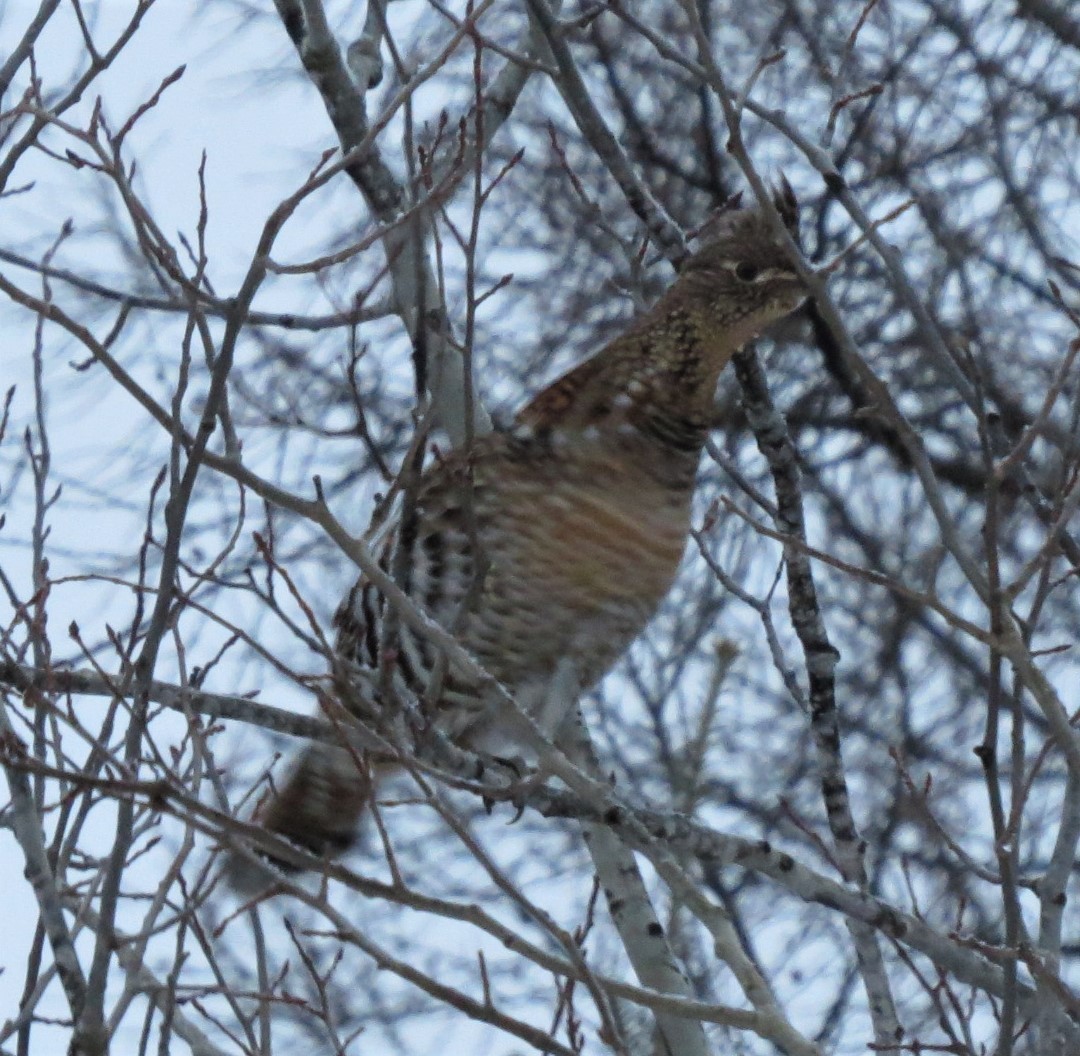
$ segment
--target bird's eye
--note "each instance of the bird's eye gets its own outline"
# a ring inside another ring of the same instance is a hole
[[[749,283],[753,282],[759,275],[759,269],[753,265],[745,262],[738,263],[734,270],[735,277],[742,282]]]

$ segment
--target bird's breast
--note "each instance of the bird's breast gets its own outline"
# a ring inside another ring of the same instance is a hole
[[[616,460],[569,460],[555,473],[522,473],[514,479],[507,477],[489,491],[477,512],[483,528],[480,541],[487,558],[482,591],[466,628],[468,642],[510,685],[545,672],[564,656],[577,659],[587,685],[602,676],[646,625],[672,584],[684,550],[689,524],[689,491],[665,487],[651,476]]]
[[[643,487],[635,492],[615,486],[611,480],[592,486],[556,487],[537,497],[537,513],[544,523],[531,531],[537,559],[545,566],[551,589],[579,609],[595,609],[614,604],[655,607],[669,588],[684,551],[687,528],[685,504]]]

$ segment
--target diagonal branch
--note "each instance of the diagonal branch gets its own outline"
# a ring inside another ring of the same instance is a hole
[[[529,10],[543,34],[545,42],[553,55],[559,74],[556,85],[583,136],[599,157],[620,188],[629,206],[640,219],[666,257],[677,263],[686,253],[685,239],[681,230],[635,171],[631,162],[614,137],[592,99],[556,20],[556,13],[546,0],[528,0]]]

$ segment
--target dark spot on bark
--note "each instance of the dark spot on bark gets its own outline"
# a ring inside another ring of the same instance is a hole
[[[844,796],[846,792],[846,784],[841,780],[826,779],[822,784],[823,792],[827,798],[831,799]]]
[[[901,938],[907,933],[908,928],[907,924],[894,915],[892,912],[884,911],[872,922],[874,926],[896,938]]]
[[[287,11],[283,18],[285,30],[296,47],[300,47],[303,41],[304,29],[302,16],[299,10],[294,9]]]
[[[840,193],[846,186],[846,182],[843,176],[838,172],[832,172],[824,176],[824,180],[828,189],[834,193]]]

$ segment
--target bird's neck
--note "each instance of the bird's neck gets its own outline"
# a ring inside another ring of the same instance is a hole
[[[519,421],[532,427],[582,431],[592,429],[626,437],[636,431],[644,441],[693,460],[695,464],[712,421],[715,391],[719,375],[738,346],[725,328],[716,326],[705,312],[669,293],[621,336],[540,393],[519,415]]]

